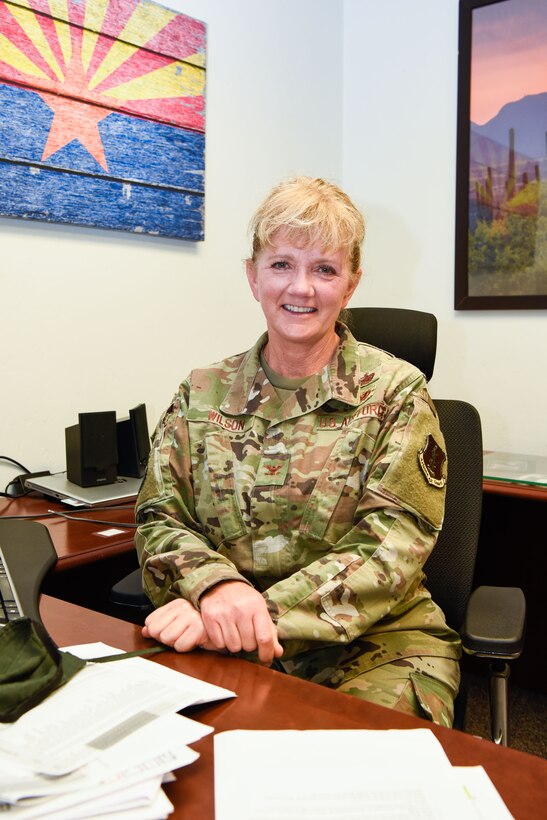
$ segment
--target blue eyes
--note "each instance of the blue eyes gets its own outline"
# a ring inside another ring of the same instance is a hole
[[[336,275],[336,270],[332,266],[325,264],[321,264],[316,267],[315,271],[321,274],[332,275]],[[275,270],[282,270],[280,271],[288,270],[290,266],[288,262],[284,260],[277,260],[272,263],[271,267]]]

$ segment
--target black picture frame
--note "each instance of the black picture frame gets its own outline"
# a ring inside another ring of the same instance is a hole
[[[459,46],[458,79],[456,202],[455,275],[454,308],[458,310],[547,309],[547,272],[545,276],[545,293],[526,292],[525,284],[522,292],[499,293],[501,277],[510,277],[513,272],[506,266],[501,276],[497,268],[481,268],[477,258],[478,240],[471,226],[476,230],[482,207],[486,203],[486,214],[490,208],[490,218],[492,225],[496,218],[495,201],[484,193],[492,190],[492,167],[485,169],[486,175],[482,183],[473,178],[477,173],[477,163],[471,155],[472,124],[470,115],[471,107],[471,85],[473,66],[473,18],[478,9],[503,3],[518,6],[519,0],[459,0]],[[536,232],[539,224],[541,197],[541,184],[547,185],[547,156],[538,174],[539,163],[534,166],[534,178],[530,181],[537,183],[537,204]],[[506,156],[509,169],[513,163],[513,183],[515,179],[515,130]],[[533,266],[536,279],[534,286],[543,289],[543,272],[538,273],[535,255]],[[500,165],[494,171],[494,190],[499,189],[500,171]],[[521,241],[517,249],[517,259],[521,254],[521,245],[531,247],[531,241],[527,239]],[[504,218],[508,218],[509,210],[506,206],[503,212]],[[523,173],[522,179],[530,180]],[[509,217],[516,221],[512,213]],[[506,289],[514,289],[513,284]],[[507,192],[505,202],[510,196]],[[524,214],[518,214],[520,220]],[[504,259],[511,255],[506,253]]]

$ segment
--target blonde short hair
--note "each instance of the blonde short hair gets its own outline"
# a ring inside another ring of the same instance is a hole
[[[337,186],[322,179],[302,176],[297,176],[282,182],[273,188],[252,217],[249,228],[252,239],[252,261],[266,246],[271,245],[274,233],[280,229],[284,230],[290,241],[321,242],[325,249],[346,251],[353,275],[360,269],[361,247],[365,232],[364,219],[347,194]]]

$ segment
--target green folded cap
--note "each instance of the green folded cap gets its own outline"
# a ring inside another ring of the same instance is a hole
[[[42,701],[46,696],[65,683],[86,665],[86,661],[68,653],[60,651],[41,624],[25,617],[10,622],[0,629],[0,723],[12,722]]]

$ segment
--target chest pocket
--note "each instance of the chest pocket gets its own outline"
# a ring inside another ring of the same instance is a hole
[[[226,539],[233,540],[245,535],[247,530],[242,511],[242,505],[235,475],[236,465],[236,459],[232,448],[231,437],[225,433],[218,431],[205,436],[205,444],[208,473],[213,504],[223,535]]]
[[[301,520],[300,531],[305,536],[320,539],[324,538],[328,526],[332,518],[344,490],[348,485],[348,479],[361,435],[360,430],[354,430],[338,438],[318,478],[310,495]],[[352,492],[355,497],[355,507],[360,493],[359,487],[355,487]],[[352,525],[352,515],[347,515],[347,522],[348,530]],[[360,482],[357,473],[356,482]]]
[[[270,486],[283,486],[286,480],[289,464],[289,455],[283,443],[279,442],[271,444],[266,444],[263,449],[262,454],[257,470],[255,481],[254,483],[256,487]]]

